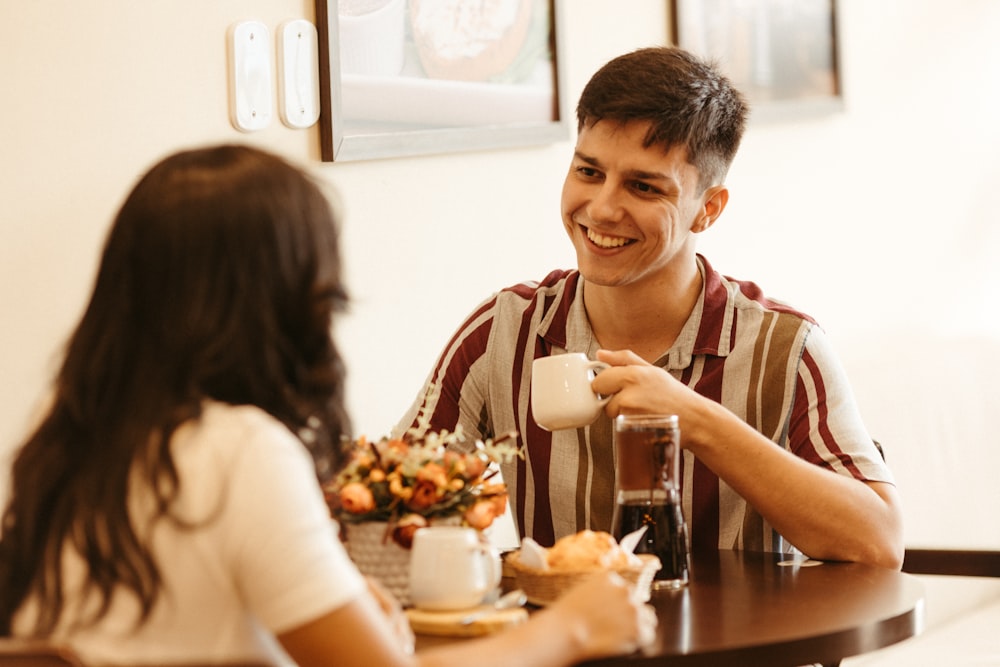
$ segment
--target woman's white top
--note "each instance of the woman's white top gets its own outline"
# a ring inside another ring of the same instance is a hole
[[[72,645],[86,662],[107,663],[249,660],[287,662],[273,635],[304,625],[356,598],[367,585],[339,541],[315,475],[312,459],[299,440],[282,424],[258,408],[207,403],[201,419],[184,424],[175,434],[171,445],[181,484],[176,513],[190,524],[160,519],[150,529],[152,550],[163,579],[163,589],[147,622],[136,628],[139,607],[134,597],[123,590],[116,594],[109,614],[94,627],[75,627],[75,622],[95,607],[96,597],[83,594],[83,561],[70,548],[65,551],[66,605],[55,637]],[[33,600],[28,600],[15,617],[14,635],[26,635],[37,610]],[[129,500],[134,517],[148,515],[150,495],[137,483]]]

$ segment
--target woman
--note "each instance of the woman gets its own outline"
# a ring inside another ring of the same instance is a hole
[[[329,332],[333,317],[345,305],[335,219],[319,187],[299,170],[272,155],[248,147],[226,146],[177,153],[150,169],[126,200],[108,236],[91,300],[66,349],[49,410],[17,455],[0,541],[0,635],[43,637],[70,644],[87,660],[103,663],[283,660],[281,648],[299,665],[513,664],[562,665],[597,656],[632,651],[651,637],[649,615],[614,574],[594,578],[530,621],[506,633],[412,656],[399,607],[366,584],[337,540],[319,486],[339,466],[341,436],[350,430],[344,407],[344,367]]]

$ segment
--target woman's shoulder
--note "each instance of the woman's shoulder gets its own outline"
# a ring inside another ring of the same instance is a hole
[[[295,443],[296,439],[284,424],[262,409],[251,405],[232,405],[215,401],[206,401],[199,417],[184,424],[178,431],[178,435],[190,438],[215,442],[221,445],[239,445],[256,444],[277,445]]]
[[[248,405],[233,405],[207,400],[200,416],[183,424],[176,432],[171,446],[178,468],[189,472],[212,470],[224,474],[234,468],[255,462],[266,466],[280,459],[292,459],[298,466],[309,458],[305,449],[294,435],[284,424],[262,409]]]
[[[235,405],[213,400],[205,400],[202,405],[202,412],[200,417],[202,421],[220,425],[252,424],[258,426],[272,424],[280,426],[281,422],[264,410],[254,405]]]

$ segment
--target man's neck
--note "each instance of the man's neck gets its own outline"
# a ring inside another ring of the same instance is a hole
[[[629,349],[651,363],[655,361],[673,345],[694,308],[701,292],[702,276],[696,263],[692,262],[688,270],[668,275],[663,279],[622,286],[602,286],[588,282],[584,283],[584,303],[594,336],[602,348],[614,350]]]

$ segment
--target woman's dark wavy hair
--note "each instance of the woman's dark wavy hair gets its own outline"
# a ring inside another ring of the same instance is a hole
[[[89,568],[89,581],[104,603],[92,621],[105,615],[116,585],[135,593],[146,619],[162,586],[157,565],[130,521],[127,505],[129,474],[138,474],[155,493],[159,517],[168,519],[181,485],[169,448],[170,435],[185,421],[199,417],[204,399],[262,408],[299,435],[311,450],[320,480],[339,467],[341,437],[350,430],[344,406],[344,366],[331,337],[332,317],[345,306],[335,217],[319,186],[301,171],[273,155],[245,146],[222,146],[176,153],[156,165],[140,180],[123,205],[108,236],[90,302],[65,351],[50,409],[19,451],[12,468],[12,493],[3,515],[0,548],[0,635],[10,635],[13,614],[28,596],[38,596],[41,612],[34,633],[43,636],[54,628],[63,609],[60,553],[67,543],[81,554]]]
[[[699,170],[701,189],[722,183],[741,142],[749,112],[748,102],[731,82],[710,64],[681,49],[670,47],[653,47],[637,50],[613,59],[595,73],[583,90],[577,106],[578,130],[604,120],[623,124],[634,121],[647,121],[651,123],[644,146],[660,145],[667,151],[678,144],[687,148],[689,162]]]

